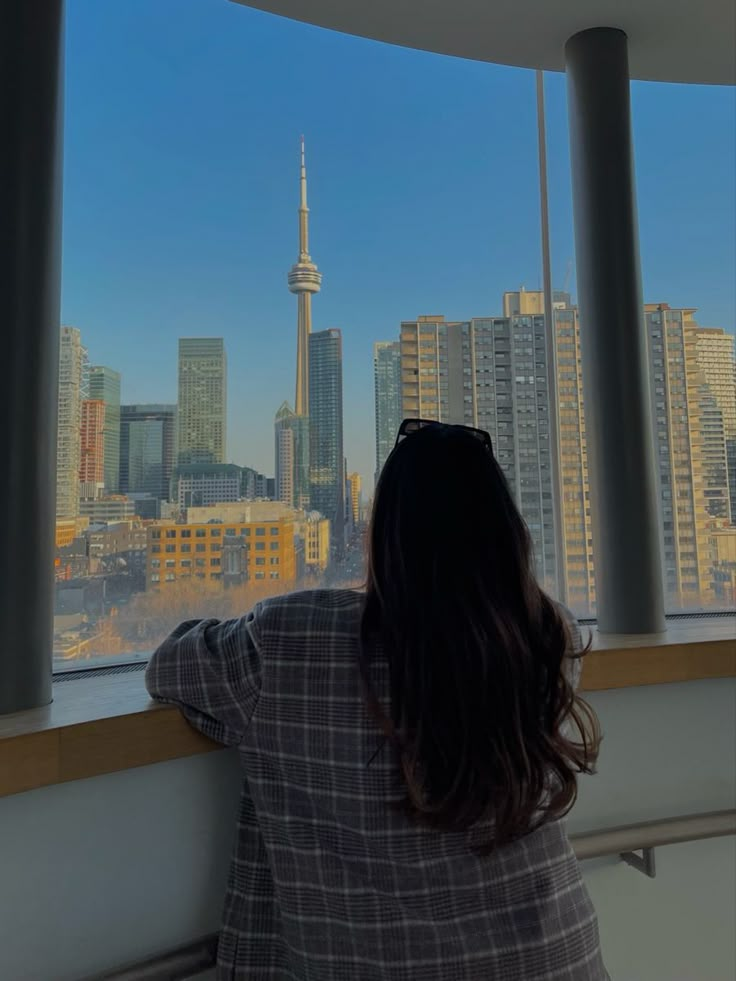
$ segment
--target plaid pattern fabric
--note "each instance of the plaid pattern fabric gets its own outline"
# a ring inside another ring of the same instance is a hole
[[[402,778],[378,729],[365,710],[357,664],[361,595],[350,591],[314,591],[268,600],[240,620],[184,622],[160,647],[149,664],[145,680],[152,697],[177,704],[191,724],[219,742],[239,748],[244,773],[237,838],[230,871],[218,957],[218,979],[320,981],[594,981],[608,977],[601,962],[596,917],[562,824],[556,821],[482,859],[469,850],[469,833],[439,833],[412,824],[386,805],[403,797]],[[388,707],[388,673],[377,657],[372,679],[380,700]]]

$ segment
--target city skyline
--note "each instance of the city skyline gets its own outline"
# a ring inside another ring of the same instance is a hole
[[[315,250],[328,273],[319,301],[319,328],[340,327],[344,332],[346,456],[370,488],[374,467],[372,349],[374,341],[394,336],[400,321],[438,312],[453,320],[502,314],[497,302],[503,291],[540,285],[534,74],[394,48],[324,32],[229,5],[207,10],[132,0],[121,8],[75,2],[68,10],[63,322],[79,326],[95,360],[122,372],[124,403],[176,401],[176,343],[180,336],[224,336],[230,360],[229,460],[273,471],[273,412],[293,392],[293,299],[284,288],[283,273],[292,256],[294,146],[300,132],[308,136]],[[636,83],[633,93],[645,299],[699,307],[699,323],[734,330],[733,140],[722,120],[733,117],[734,94],[720,89]],[[573,254],[563,76],[547,75],[553,274],[560,287]],[[182,51],[196,51],[205,21],[210,44],[194,63]],[[309,70],[310,99],[294,99]],[[677,154],[660,152],[681,131]],[[457,150],[472,145],[459,166]],[[264,72],[277,58],[279,72]],[[141,69],[130,85],[132,63]]]

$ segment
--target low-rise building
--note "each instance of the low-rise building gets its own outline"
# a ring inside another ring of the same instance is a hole
[[[249,581],[279,581],[288,589],[297,582],[303,563],[303,551],[292,519],[282,517],[277,519],[226,523],[215,520],[204,523],[170,524],[158,523],[147,528],[147,589],[162,589],[184,580],[221,581],[226,585]]]

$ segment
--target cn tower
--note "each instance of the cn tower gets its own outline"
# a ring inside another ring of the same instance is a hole
[[[298,307],[297,330],[297,355],[295,409],[295,415],[307,418],[309,411],[309,390],[308,339],[311,332],[311,303],[312,295],[320,290],[322,276],[313,262],[309,253],[308,230],[307,181],[306,175],[304,137],[300,137],[300,203],[298,211],[299,227],[299,252],[297,261],[291,268],[288,275],[288,286],[290,291],[297,295]]]

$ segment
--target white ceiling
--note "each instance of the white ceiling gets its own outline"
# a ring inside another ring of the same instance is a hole
[[[736,83],[736,0],[234,0],[253,7],[342,32],[415,48],[495,63],[549,70],[564,70],[564,41],[579,31],[593,27],[617,27],[628,34],[631,78],[694,83],[729,84]]]

